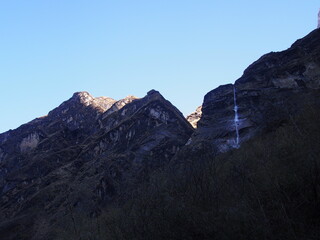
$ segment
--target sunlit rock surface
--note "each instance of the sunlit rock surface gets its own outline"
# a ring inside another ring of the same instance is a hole
[[[196,110],[196,111],[187,116],[187,119],[190,124],[195,128],[197,128],[197,124],[200,119],[202,115],[202,106],[199,106]]]

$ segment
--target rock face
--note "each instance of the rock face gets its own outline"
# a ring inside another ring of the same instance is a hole
[[[130,96],[118,101],[105,97],[95,98],[86,92],[78,92],[44,117],[36,119],[16,129],[0,134],[0,239],[51,239],[53,230],[64,224],[62,220],[69,217],[73,220],[77,214],[97,215],[105,205],[126,201],[139,184],[149,179],[151,173],[165,166],[168,162],[181,163],[190,155],[194,155],[199,160],[208,153],[219,153],[240,147],[242,143],[258,135],[277,128],[288,121],[309,103],[320,101],[320,29],[316,29],[304,38],[297,41],[286,51],[266,54],[246,69],[242,77],[233,84],[221,86],[205,95],[202,106],[186,120],[180,112],[157,91],[152,90],[142,99]],[[198,127],[195,131],[191,124]]]
[[[202,113],[202,106],[199,106],[196,110],[196,111],[187,116],[187,121],[195,128],[197,128],[197,124],[200,119],[201,119]]]
[[[87,214],[97,214],[102,206],[115,199],[120,197],[123,192],[129,191],[156,169],[165,165],[172,157],[187,141],[193,132],[193,128],[173,105],[162,97],[160,93],[153,90],[148,93],[146,97],[139,99],[131,96],[119,101],[104,97],[95,98],[86,92],[75,93],[72,98],[62,104],[44,117],[36,119],[16,129],[0,134],[0,239],[7,239],[40,239],[48,239],[46,234],[54,228],[49,230],[38,225],[50,226],[58,224],[57,220],[79,211],[83,211]]]
[[[136,97],[134,96],[128,96],[125,98],[115,102],[112,106],[113,107],[109,108],[107,111],[106,110],[102,117],[102,119],[104,119],[114,112],[119,110],[127,104],[139,98]]]
[[[192,137],[192,142],[199,142],[203,141],[211,143],[215,147],[218,152],[223,152],[236,147],[243,142],[267,130],[272,130],[290,119],[293,114],[296,114],[299,109],[303,109],[308,101],[318,101],[318,97],[320,84],[320,29],[316,29],[304,38],[295,42],[288,50],[280,52],[273,52],[265,55],[248,67],[244,72],[243,76],[234,83],[222,86],[209,92],[204,98],[202,109],[202,117],[198,124],[198,128]]]

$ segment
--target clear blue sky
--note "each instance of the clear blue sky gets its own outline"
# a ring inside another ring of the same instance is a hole
[[[295,40],[304,36],[316,27],[320,1],[310,0],[296,1],[282,0],[256,1],[250,0],[234,1],[212,0],[57,0],[52,1],[42,0],[0,0],[0,132],[15,128],[35,118],[46,114],[77,91],[87,91],[96,96],[107,96],[117,99],[130,95],[142,97],[151,89],[157,89],[186,115],[201,105],[205,94],[220,85],[233,82],[242,75],[244,69],[263,54],[272,51],[279,51],[288,48]]]

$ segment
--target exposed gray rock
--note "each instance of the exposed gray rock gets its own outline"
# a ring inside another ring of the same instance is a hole
[[[102,119],[104,119],[114,112],[119,110],[125,106],[126,104],[130,103],[135,100],[140,99],[134,96],[132,96],[130,95],[125,98],[115,102],[107,111],[103,114]],[[126,112],[122,113],[125,114],[125,113]]]
[[[201,119],[202,113],[202,106],[199,106],[196,110],[196,111],[187,116],[187,121],[195,128],[197,128],[197,124],[200,119]]]
[[[39,143],[40,139],[38,134],[36,132],[28,135],[27,137],[23,138],[20,144],[20,148],[21,152],[25,152],[29,150],[36,148]]]

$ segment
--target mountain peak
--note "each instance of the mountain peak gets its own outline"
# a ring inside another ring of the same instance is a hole
[[[94,97],[92,95],[85,91],[80,91],[82,92],[75,92],[72,97],[72,98],[70,99],[75,100],[87,106],[91,104],[90,103],[94,100]]]
[[[151,90],[147,93],[147,96],[149,100],[163,100],[165,99],[161,94],[159,91],[153,89]]]
[[[87,107],[87,106],[91,106],[96,109],[100,112],[104,112],[110,108],[110,107],[117,101],[112,98],[103,96],[99,97],[95,97],[86,91],[83,91],[79,92],[75,92],[71,98],[70,100],[73,101],[75,101]]]
[[[134,100],[139,99],[139,98],[133,95],[129,95],[127,96],[123,99],[121,100],[130,102]]]
[[[147,92],[148,97],[149,96],[154,95],[161,95],[159,91],[153,89]]]

